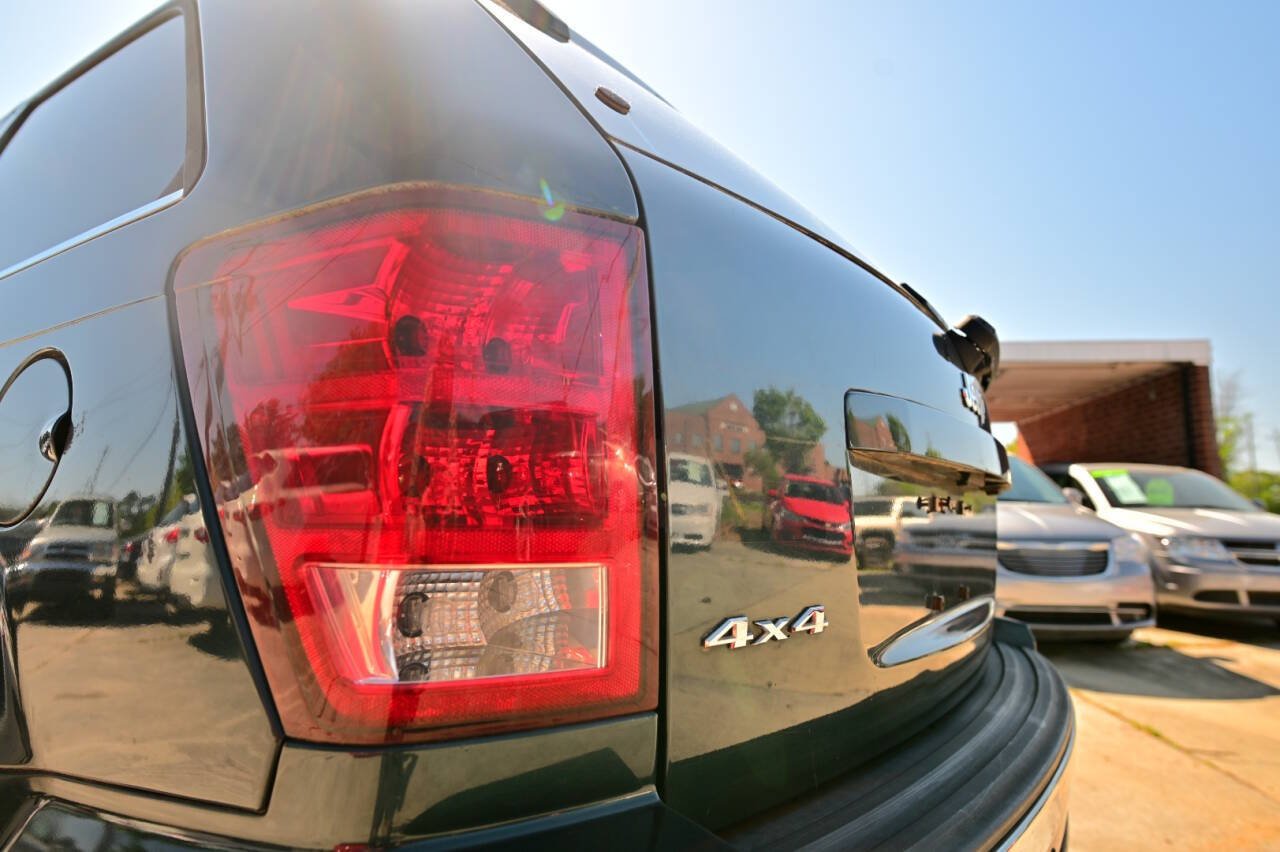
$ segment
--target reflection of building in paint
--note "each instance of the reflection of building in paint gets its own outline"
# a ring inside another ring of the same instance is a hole
[[[750,491],[760,491],[763,487],[762,477],[746,464],[746,454],[764,447],[766,437],[748,406],[734,393],[720,398],[678,406],[667,410],[665,416],[667,445],[674,451],[686,452],[711,458],[723,478]],[[809,459],[810,475],[833,481],[837,469],[827,462],[823,448],[820,443],[813,448]]]
[[[764,446],[765,434],[746,405],[734,393],[722,398],[689,404],[670,409],[666,413],[667,442],[671,449],[706,456],[715,463],[722,476],[732,482],[741,482],[748,490],[759,490],[762,486],[761,476],[746,466],[745,455]]]

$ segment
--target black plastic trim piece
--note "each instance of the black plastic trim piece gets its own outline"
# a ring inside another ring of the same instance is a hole
[[[1064,682],[1047,660],[1028,648],[995,642],[986,658],[979,684],[962,703],[910,741],[814,794],[726,832],[728,840],[744,848],[860,849],[885,848],[989,848],[1006,837],[1041,800],[1067,755],[1074,724],[1072,707]]]
[[[993,636],[996,642],[1012,646],[1025,648],[1033,651],[1037,650],[1036,640],[1030,627],[1025,623],[1014,619],[998,616],[993,620],[994,628]]]

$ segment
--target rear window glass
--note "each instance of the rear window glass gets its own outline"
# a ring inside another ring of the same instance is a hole
[[[137,38],[79,76],[35,107],[0,153],[0,219],[6,223],[0,231],[0,271],[27,260],[182,188],[187,140],[185,34],[182,18],[173,18]]]
[[[71,500],[61,504],[52,517],[50,526],[79,526],[110,527],[114,521],[114,511],[111,503],[99,500]]]
[[[891,514],[893,505],[892,501],[888,500],[864,500],[855,502],[855,514],[863,516],[886,516]]]
[[[674,482],[687,482],[697,485],[712,486],[712,478],[710,470],[707,465],[695,461],[684,459],[672,459],[670,463],[670,479]]]

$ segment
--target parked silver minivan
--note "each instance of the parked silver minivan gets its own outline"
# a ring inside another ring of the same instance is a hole
[[[999,539],[997,593],[1000,614],[1026,622],[1040,638],[1087,638],[1122,641],[1136,628],[1154,624],[1155,604],[1147,550],[1141,540],[1068,500],[1052,480],[1021,458],[1010,457],[1013,487],[999,497],[997,515]]]
[[[1090,463],[1049,468],[1056,481],[1079,492],[1079,500],[1103,519],[1141,536],[1151,549],[1158,604],[1161,609],[1197,613],[1258,615],[1280,620],[1280,516],[1265,511],[1230,489],[1224,482],[1201,471],[1173,466],[1144,464]]]

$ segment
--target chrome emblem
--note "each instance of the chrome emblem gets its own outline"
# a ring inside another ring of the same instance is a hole
[[[976,378],[965,373],[962,378],[962,387],[960,393],[962,404],[985,422],[987,414],[987,408],[982,390]]]
[[[765,644],[771,641],[784,641],[790,636],[798,633],[821,634],[828,626],[823,605],[813,605],[807,607],[793,618],[783,617],[750,621],[747,616],[737,616],[726,618],[702,639],[703,649],[726,646],[732,649]],[[752,633],[751,624],[760,629],[760,633]]]

